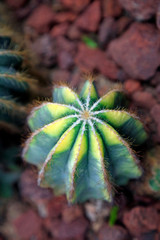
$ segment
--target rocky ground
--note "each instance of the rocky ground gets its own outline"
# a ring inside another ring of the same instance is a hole
[[[146,167],[145,159],[147,158],[146,151],[152,148],[157,149],[160,143],[160,0],[145,1],[131,0],[53,0],[7,0],[5,1],[14,17],[17,21],[23,33],[25,42],[32,55],[35,71],[43,79],[43,86],[50,86],[57,82],[66,81],[74,88],[79,89],[83,81],[83,73],[94,73],[97,79],[96,83],[100,96],[115,85],[121,84],[130,100],[132,111],[136,111],[141,118],[149,135],[149,140],[140,154],[144,168]],[[68,206],[64,196],[57,197],[49,190],[38,188],[36,182],[36,170],[26,165],[26,169],[21,176],[19,187],[20,196],[4,202],[2,211],[3,219],[0,229],[2,233],[0,240],[6,239],[11,240],[39,240],[43,239],[70,240],[160,240],[160,201],[149,194],[144,185],[146,180],[142,179],[137,184],[132,182],[126,189],[118,189],[113,206],[118,206],[118,213],[115,220],[115,224],[109,224],[112,206],[106,203],[98,202],[88,202],[84,205]],[[49,96],[51,91],[46,91],[43,96]],[[159,152],[155,159],[160,159]]]

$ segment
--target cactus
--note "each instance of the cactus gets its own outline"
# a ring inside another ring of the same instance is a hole
[[[18,157],[20,149],[16,146],[11,146],[7,148],[6,148],[2,145],[0,145],[0,157],[1,155],[0,164],[0,198],[8,198],[12,196],[14,192],[14,185],[17,181],[19,179],[21,170],[19,165],[18,163],[19,159]]]
[[[11,197],[14,191],[14,183],[17,181],[20,174],[19,162],[17,162],[18,156],[17,152],[20,152],[17,140],[20,132],[26,120],[27,116],[27,109],[26,105],[31,98],[31,94],[35,92],[36,86],[36,81],[27,76],[24,72],[25,53],[22,48],[18,47],[17,40],[17,36],[9,29],[1,25],[0,30],[0,130],[1,134],[0,145],[0,151],[1,155],[0,164],[0,197]],[[12,144],[15,144],[16,151],[15,151]],[[7,144],[3,144],[7,140]],[[5,133],[4,136],[3,129]]]
[[[150,195],[151,196],[160,197],[160,147],[158,146],[157,146],[153,149],[149,150],[149,151],[146,156],[145,161],[146,174],[143,177],[141,181],[137,184],[136,189],[137,193],[141,195],[142,194]]]
[[[39,168],[38,184],[43,187],[49,187],[53,188],[56,194],[66,193],[68,201],[72,203],[79,202],[83,202],[89,199],[103,199],[108,201],[112,200],[114,184],[122,185],[127,184],[129,180],[140,177],[142,173],[141,168],[135,155],[129,146],[128,141],[132,142],[132,144],[141,144],[146,140],[147,136],[142,124],[134,114],[131,114],[124,110],[126,100],[122,90],[112,90],[99,99],[97,92],[92,80],[86,81],[79,96],[67,86],[56,87],[53,92],[53,103],[47,102],[33,109],[28,120],[30,128],[33,133],[27,141],[23,151],[23,157],[26,161],[35,165]]]
[[[153,174],[150,180],[149,181],[149,185],[152,190],[152,191],[159,192],[160,195],[160,165],[157,167],[152,169],[153,172],[151,173]]]
[[[27,115],[25,105],[29,99],[32,91],[34,91],[36,81],[30,78],[25,74],[23,69],[24,57],[24,51],[18,48],[16,43],[12,40],[13,36],[11,31],[1,27],[0,34],[0,122],[8,125],[6,126],[17,126],[17,130],[18,128],[23,126],[25,120]]]

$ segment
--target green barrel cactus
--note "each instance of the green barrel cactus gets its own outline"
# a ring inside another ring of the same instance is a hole
[[[108,201],[112,200],[113,189],[115,184],[120,185],[127,184],[129,180],[140,177],[143,172],[134,153],[129,146],[128,142],[132,142],[132,144],[141,144],[146,140],[147,136],[142,124],[134,114],[131,114],[124,110],[125,98],[123,92],[118,90],[112,90],[99,99],[95,86],[92,81],[86,81],[82,90],[79,96],[67,86],[61,86],[53,89],[53,103],[47,102],[38,107],[34,108],[28,120],[30,128],[33,132],[31,136],[27,141],[23,153],[23,157],[26,161],[35,165],[39,168],[38,184],[43,187],[53,187],[56,194],[66,193],[68,201],[72,203],[79,202],[83,202],[89,199],[103,199]]]
[[[4,123],[9,126],[14,126],[18,128],[23,126],[24,123],[27,116],[27,113],[25,107],[29,100],[32,92],[34,92],[36,84],[36,81],[29,77],[24,73],[24,55],[25,57],[24,51],[19,48],[16,43],[12,40],[13,36],[11,31],[7,30],[2,26],[0,29],[0,123]]]

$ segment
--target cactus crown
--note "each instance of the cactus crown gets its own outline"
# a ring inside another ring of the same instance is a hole
[[[26,161],[35,165],[40,169],[38,180],[39,185],[46,187],[53,187],[56,194],[65,193],[69,202],[82,202],[92,198],[97,199],[103,199],[111,202],[112,196],[113,183],[121,185],[128,183],[129,179],[141,177],[141,168],[138,166],[136,157],[130,148],[126,140],[127,139],[131,140],[134,144],[141,144],[146,138],[146,134],[140,121],[134,115],[124,111],[125,99],[123,92],[118,90],[112,90],[99,99],[95,86],[92,81],[86,81],[82,90],[79,96],[67,86],[61,86],[54,89],[53,94],[53,103],[47,102],[38,107],[34,108],[28,120],[29,125],[33,133],[27,141],[23,152],[23,156]]]

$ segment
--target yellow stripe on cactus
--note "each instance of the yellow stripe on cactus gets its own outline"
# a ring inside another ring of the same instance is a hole
[[[65,86],[60,86],[62,87],[55,88],[53,92],[53,101],[57,103],[65,104],[77,107],[79,109],[83,108],[83,103],[82,105],[79,99],[79,96],[71,89],[70,88]]]
[[[57,190],[62,184],[62,187],[65,183],[65,176],[64,171],[66,170],[68,159],[70,153],[70,149],[71,149],[74,143],[80,126],[80,121],[76,126],[72,125],[61,137],[55,146],[51,149],[46,158],[42,168],[39,175],[39,179],[38,180],[40,185],[50,187],[54,186]]]
[[[85,102],[87,108],[94,102],[98,99],[98,95],[96,91],[95,87],[91,81],[86,81],[86,83],[84,85],[80,94],[80,96],[83,102]]]
[[[35,108],[34,111],[31,112],[28,123],[30,127],[31,130],[34,131],[38,129],[39,128],[41,128],[47,124],[51,123],[56,120],[58,119],[69,115],[78,113],[78,109],[77,111],[76,108],[66,105],[59,104],[55,103],[50,103],[46,102],[48,103],[44,103],[39,107]],[[45,119],[44,117],[45,115]]]
[[[99,135],[95,130],[93,125],[90,121],[89,132],[89,166],[90,164],[89,170],[89,174],[92,175],[93,175],[90,182],[91,187],[94,188],[95,185],[99,186],[97,192],[97,194],[95,189],[95,193],[96,193],[97,196],[100,189],[100,194],[102,195],[104,199],[110,201],[112,197],[111,194],[111,188],[109,180],[109,175],[107,171],[106,170],[106,165],[104,155],[104,151],[105,151],[103,142]]]
[[[143,126],[136,116],[125,111],[113,110],[108,110],[104,111],[99,111],[99,114],[97,111],[97,116],[104,120],[117,130],[118,132],[127,138],[129,138],[131,142],[137,145],[142,143],[147,139],[147,135],[143,128]]]
[[[107,94],[103,96],[99,99],[97,100],[99,101],[95,102],[91,108],[92,111],[94,108],[94,111],[98,110],[102,109],[100,110],[107,109],[113,109],[126,108],[128,106],[128,102],[125,97],[124,92],[119,90],[113,90],[107,93]]]
[[[73,202],[78,199],[81,192],[79,189],[83,189],[78,186],[80,184],[81,186],[82,182],[78,180],[84,177],[85,179],[85,171],[81,171],[81,165],[86,164],[82,162],[85,161],[85,160],[87,156],[87,147],[86,149],[87,142],[87,138],[85,132],[85,128],[86,122],[84,122],[78,134],[72,149],[68,159],[67,169],[68,168],[66,180],[67,186],[67,197],[70,202]]]
[[[58,141],[61,136],[73,123],[76,119],[77,118],[71,117],[59,119],[57,121],[53,122],[34,132],[31,136],[26,143],[26,145],[23,151],[23,157],[29,162],[38,166],[44,163],[46,157],[49,152]]]

